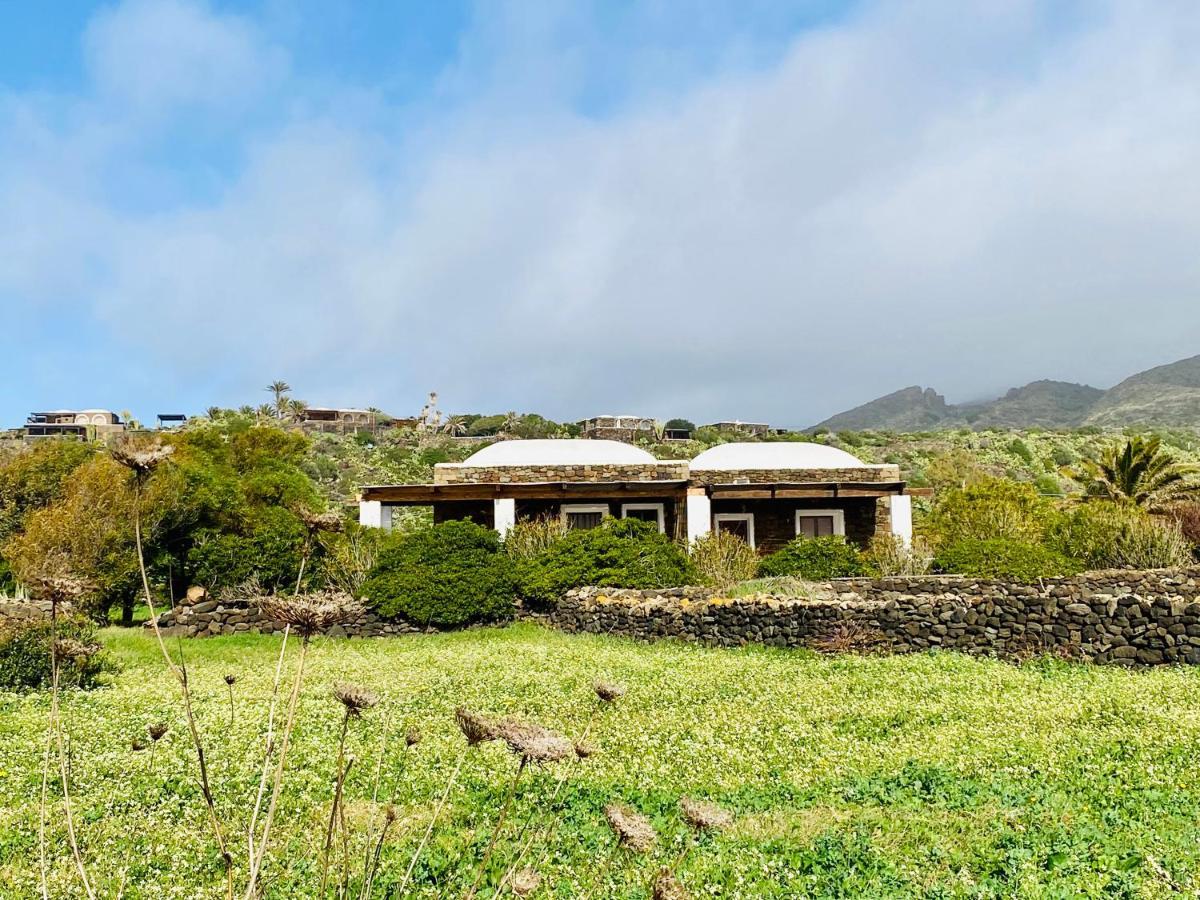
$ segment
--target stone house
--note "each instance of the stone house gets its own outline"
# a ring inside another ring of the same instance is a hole
[[[738,534],[762,553],[771,553],[798,536],[844,535],[851,542],[864,546],[878,532],[911,539],[911,499],[895,465],[867,465],[845,451],[817,444],[796,442],[723,444],[703,452],[692,460],[660,460],[640,448],[609,440],[510,440],[488,445],[461,463],[437,464],[430,484],[368,486],[360,494],[360,523],[390,529],[393,509],[398,506],[432,506],[435,522],[465,518],[505,534],[514,523],[546,517],[560,518],[568,528],[592,528],[608,517],[639,518],[655,523],[660,531],[690,542],[716,528]]]
[[[657,432],[656,421],[652,418],[630,415],[601,415],[582,420],[578,424],[582,436],[590,439],[615,440],[633,442],[640,438],[651,440],[655,439]]]
[[[356,408],[338,408],[306,407],[300,415],[299,423],[302,429],[306,431],[342,433],[371,432],[375,430],[377,422],[376,414],[371,410]]]
[[[103,437],[124,432],[127,427],[118,414],[106,409],[88,409],[84,410],[63,410],[30,413],[23,429],[26,437],[77,437],[83,439],[91,437]]]

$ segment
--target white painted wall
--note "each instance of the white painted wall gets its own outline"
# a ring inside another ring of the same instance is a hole
[[[359,501],[359,522],[361,526],[382,528],[389,531],[392,529],[392,507],[384,504],[380,501]]]
[[[891,532],[902,539],[906,546],[911,544],[912,534],[912,498],[908,495],[895,495],[890,498],[891,502]]]
[[[495,499],[494,504],[494,527],[502,539],[506,536],[509,531],[516,523],[515,499]]]
[[[689,544],[710,532],[712,527],[711,499],[706,495],[689,493],[686,498],[687,535]]]

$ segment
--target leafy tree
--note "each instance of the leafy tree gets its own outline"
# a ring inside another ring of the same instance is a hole
[[[133,498],[124,469],[107,457],[96,456],[77,468],[66,481],[61,498],[54,503],[36,510],[27,517],[23,531],[10,538],[3,546],[3,552],[20,580],[28,582],[57,561],[68,561],[71,570],[95,585],[95,592],[89,599],[89,611],[101,616],[114,603],[135,593],[138,581],[138,566],[134,548],[132,521]]]
[[[695,424],[689,420],[682,418],[674,418],[667,421],[664,426],[664,430],[685,430],[689,432],[694,432],[696,428]]]
[[[7,539],[21,528],[26,515],[31,511],[48,505],[62,496],[68,476],[85,461],[95,455],[94,448],[84,443],[73,441],[45,440],[0,462],[0,541]]]
[[[1165,508],[1169,504],[1200,492],[1200,482],[1191,477],[1197,473],[1197,467],[1181,463],[1161,447],[1159,436],[1133,436],[1123,446],[1115,445],[1105,447],[1097,457],[1082,461],[1078,467],[1067,471],[1068,476],[1082,484],[1088,496],[1109,499],[1122,499],[1153,510]]]

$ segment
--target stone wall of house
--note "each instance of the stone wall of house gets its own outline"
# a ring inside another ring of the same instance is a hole
[[[200,637],[248,632],[281,633],[284,629],[284,624],[267,619],[255,600],[218,600],[199,595],[194,602],[186,602],[159,615],[159,627],[167,634]],[[427,629],[407,623],[383,620],[369,610],[364,610],[352,621],[331,628],[325,633],[332,637],[379,637],[423,632]]]
[[[5,598],[0,596],[0,623],[6,620],[17,620],[21,621],[34,620],[50,621],[52,608],[50,601],[38,601],[27,599]],[[59,603],[58,608],[58,616],[67,617],[73,615],[73,607],[68,603]]]
[[[784,468],[717,470],[692,469],[691,476],[694,482],[704,484],[746,484],[837,482],[855,482],[876,483],[901,481],[899,467],[892,464],[881,464],[845,468],[789,469]]]
[[[762,595],[729,600],[709,589],[693,588],[647,591],[586,588],[572,590],[545,618],[563,630],[628,636],[643,639],[676,638],[722,646],[756,643],[786,647],[868,645],[903,653],[938,648],[999,657],[1018,657],[1045,651],[1122,666],[1174,663],[1200,664],[1200,569],[1184,571],[1098,572],[1026,585],[953,576],[937,577],[837,580],[822,586],[816,600]]]
[[[688,478],[688,461],[661,461],[656,463],[632,464],[521,465],[471,466],[449,463],[435,465],[434,482],[439,484],[581,482],[634,481],[682,481]]]

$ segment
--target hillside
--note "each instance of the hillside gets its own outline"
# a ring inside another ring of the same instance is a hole
[[[953,408],[947,404],[943,396],[931,389],[911,386],[879,398],[827,419],[818,426],[834,430],[869,430],[916,431],[933,429],[941,426],[953,417]]]
[[[1121,426],[1130,423],[1144,423],[1193,426],[1200,425],[1200,355],[1154,368],[1129,377],[1105,393],[1092,408],[1085,423],[1105,427]]]
[[[1083,423],[1094,404],[1104,395],[1104,391],[1087,385],[1056,381],[1042,380],[1011,390],[1001,398],[988,403],[961,408],[967,424],[977,428],[1075,427]]]
[[[941,394],[931,388],[908,387],[825,419],[812,429],[916,431],[966,427],[1008,429],[1035,428],[1072,428],[1087,425],[1113,429],[1134,425],[1200,427],[1200,355],[1134,374],[1107,391],[1086,385],[1045,379],[1012,389],[996,400],[962,405],[947,404]]]

